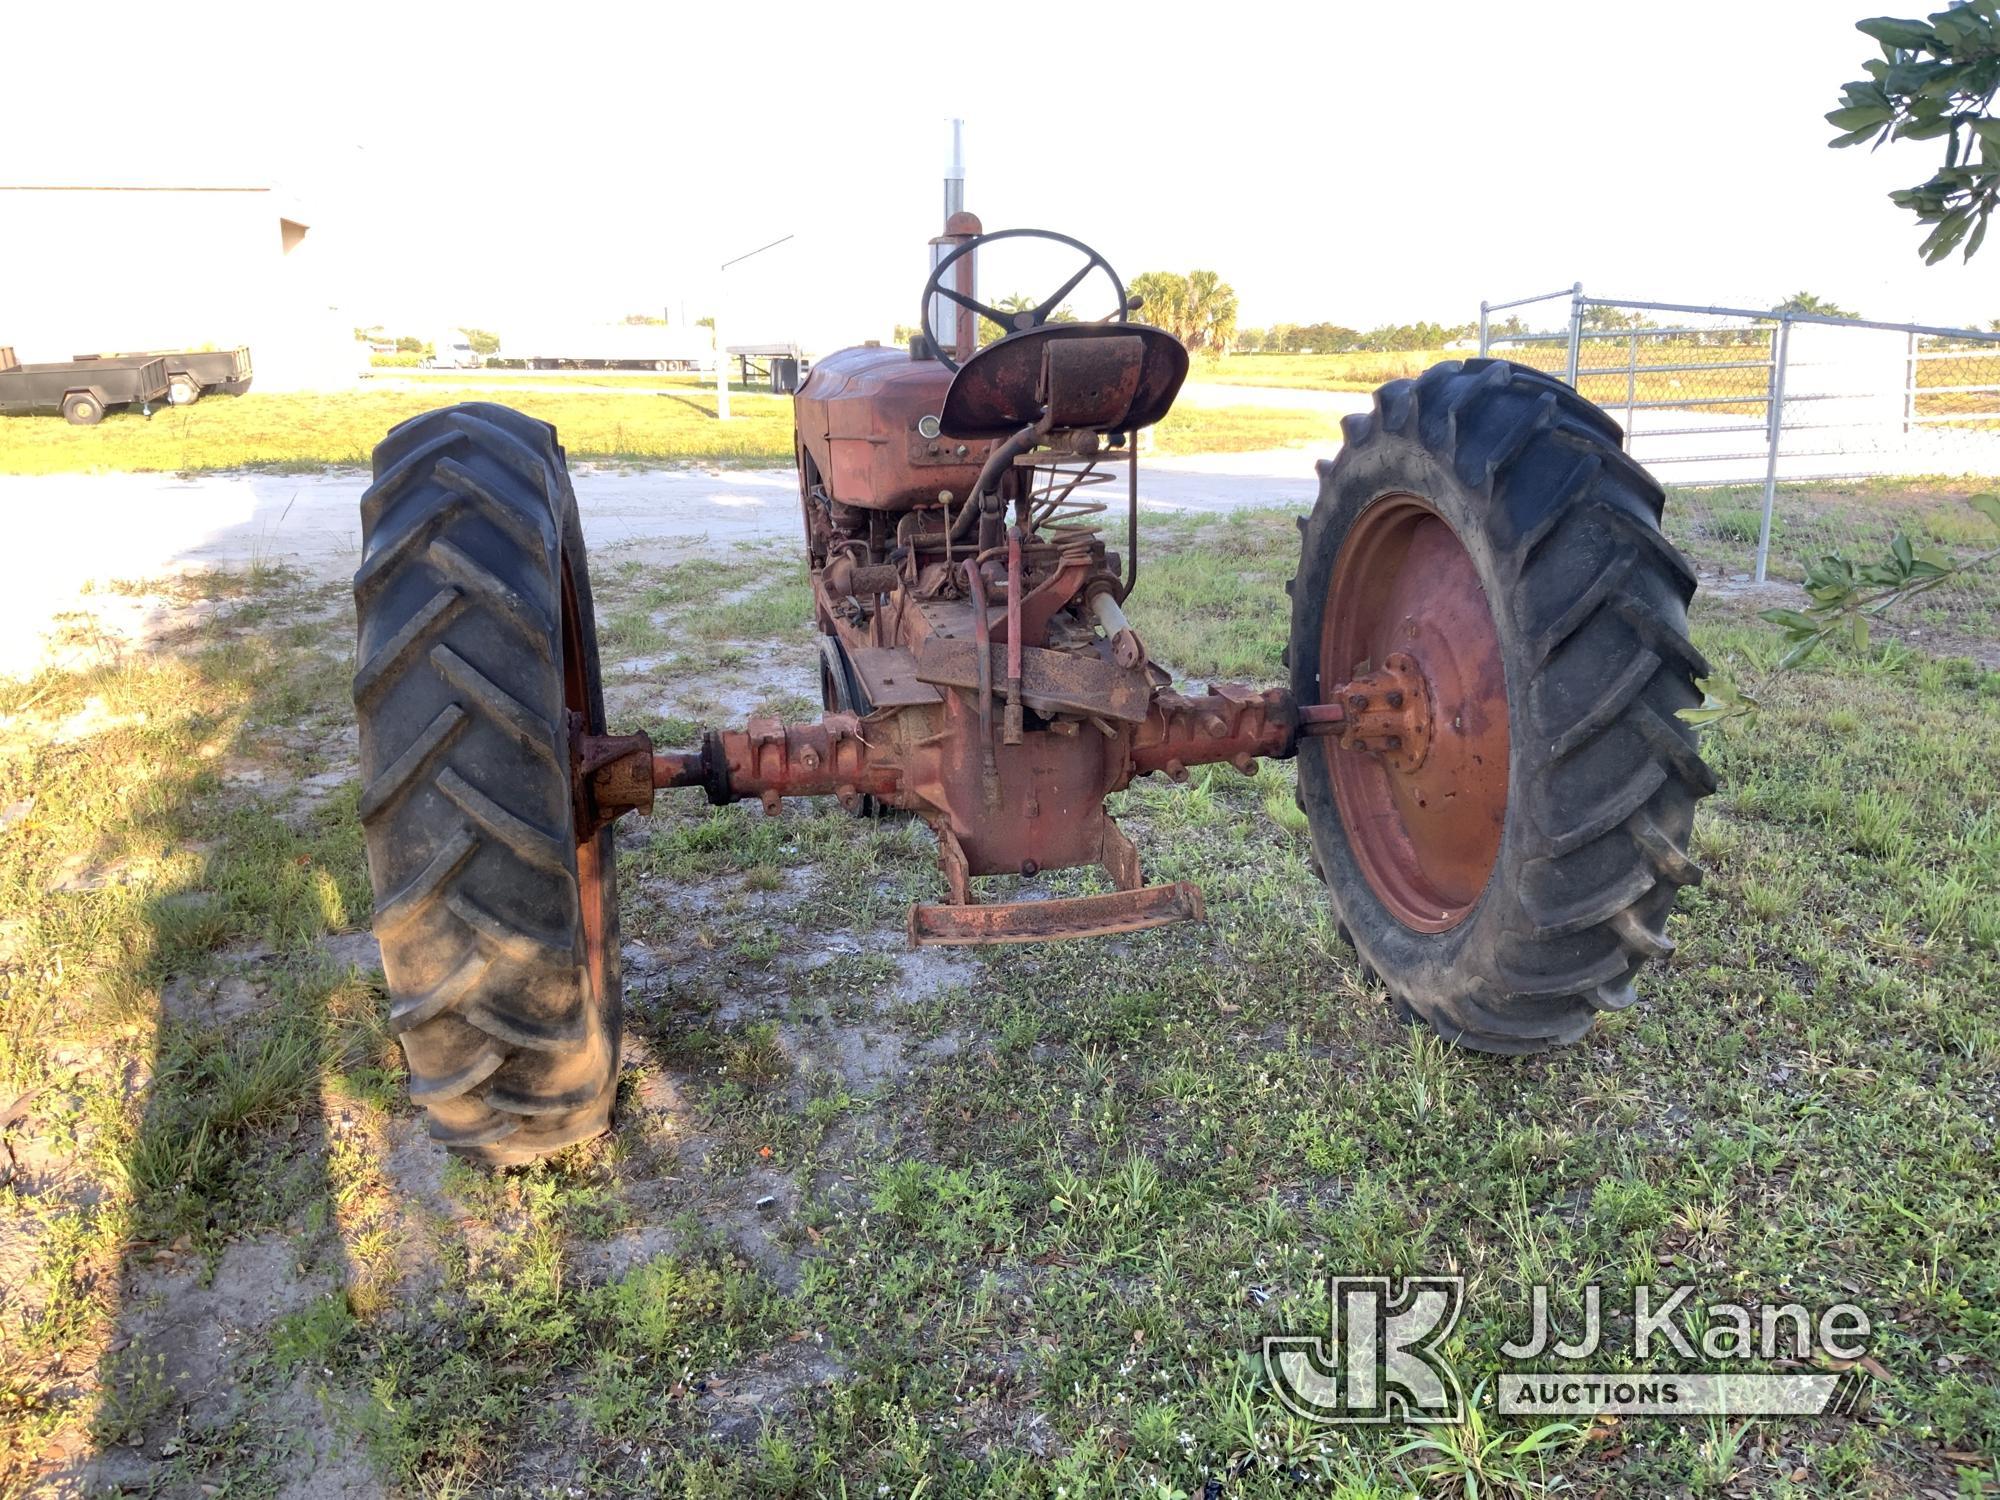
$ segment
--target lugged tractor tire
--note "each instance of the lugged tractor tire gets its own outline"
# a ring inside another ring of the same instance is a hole
[[[1664,492],[1622,449],[1618,425],[1569,387],[1542,373],[1503,361],[1474,358],[1383,386],[1370,412],[1345,417],[1343,452],[1320,466],[1321,492],[1303,531],[1288,653],[1293,691],[1305,705],[1382,661],[1337,661],[1342,605],[1329,596],[1348,539],[1390,537],[1378,555],[1359,542],[1349,569],[1416,565],[1417,540],[1395,555],[1387,524],[1403,513],[1430,527],[1427,511],[1455,532],[1489,610],[1508,719],[1490,743],[1505,745],[1504,803],[1490,798],[1494,854],[1483,887],[1466,881],[1462,902],[1413,913],[1393,864],[1424,872],[1405,830],[1383,834],[1347,824],[1340,799],[1361,806],[1360,772],[1335,769],[1337,756],[1367,756],[1325,738],[1302,744],[1297,767],[1313,852],[1344,934],[1395,1001],[1453,1042],[1484,1051],[1521,1054],[1580,1040],[1600,1013],[1632,1005],[1641,968],[1674,950],[1664,928],[1678,889],[1702,878],[1687,850],[1697,802],[1716,785],[1678,711],[1701,701],[1694,681],[1709,669],[1689,638],[1686,613],[1696,574],[1660,531]],[[1436,600],[1393,613],[1389,629],[1415,637]],[[1405,812],[1415,820],[1434,815],[1427,803]]]
[[[424,414],[394,427],[374,452],[374,481],[362,498],[363,558],[355,577],[359,669],[354,681],[363,785],[360,809],[375,900],[374,921],[413,1100],[427,1108],[431,1135],[459,1154],[496,1166],[523,1162],[607,1130],[617,1084],[621,1018],[617,900],[610,828],[578,844],[571,786],[571,715],[589,732],[603,733],[604,717],[591,598],[576,502],[554,428],[500,405],[474,402]]]

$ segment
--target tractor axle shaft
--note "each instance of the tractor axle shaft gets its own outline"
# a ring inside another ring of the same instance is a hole
[[[704,788],[713,804],[757,800],[772,812],[785,797],[828,795],[849,799],[870,795],[892,805],[904,805],[908,756],[919,747],[890,732],[865,737],[859,717],[834,711],[813,722],[787,724],[773,717],[754,717],[741,729],[709,732],[696,751],[656,750],[646,735],[576,735],[574,745],[580,830],[588,834],[627,811],[649,812],[655,789]],[[1219,683],[1202,695],[1155,692],[1142,721],[1058,720],[1050,732],[1101,734],[1124,745],[1122,773],[1111,777],[1111,791],[1155,771],[1180,781],[1198,764],[1228,763],[1247,776],[1259,760],[1291,758],[1301,738],[1338,737],[1342,746],[1396,758],[1421,755],[1428,738],[1428,698],[1421,679],[1406,662],[1396,661],[1384,670],[1343,685],[1330,702],[1300,707],[1288,689]]]

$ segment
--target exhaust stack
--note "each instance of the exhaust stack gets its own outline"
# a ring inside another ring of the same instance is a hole
[[[963,211],[965,177],[962,140],[964,122],[962,118],[952,118],[951,123],[951,153],[944,180],[944,219],[947,233],[949,231],[949,222],[954,215]]]
[[[944,179],[945,220],[942,233],[930,242],[930,264],[933,270],[945,256],[981,231],[980,220],[964,211],[963,118],[951,119],[951,152]],[[939,294],[933,297],[930,311],[931,325],[939,339],[959,362],[968,359],[977,348],[975,314]],[[969,297],[977,297],[976,254],[968,254],[954,264],[952,278],[959,293]],[[918,352],[914,357],[929,357],[927,352]]]

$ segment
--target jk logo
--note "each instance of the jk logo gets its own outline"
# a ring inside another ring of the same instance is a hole
[[[1320,1422],[1379,1423],[1399,1419],[1420,1423],[1456,1422],[1462,1418],[1462,1397],[1456,1375],[1438,1351],[1460,1314],[1464,1289],[1462,1277],[1411,1277],[1394,1284],[1387,1277],[1330,1277],[1328,1335],[1272,1335],[1263,1339],[1264,1362],[1282,1403],[1295,1414]]]

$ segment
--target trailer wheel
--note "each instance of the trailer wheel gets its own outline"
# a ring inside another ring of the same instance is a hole
[[[519,1163],[606,1130],[617,1083],[621,1017],[617,906],[611,829],[578,839],[570,777],[572,728],[602,733],[604,720],[591,596],[575,499],[553,428],[502,406],[472,402],[424,414],[395,427],[374,452],[374,481],[362,500],[363,560],[354,580],[361,664],[354,683],[364,787],[359,808],[376,900],[375,925],[414,1100],[429,1110],[431,1134],[458,1153],[493,1164]]]
[[[191,405],[200,399],[203,389],[200,383],[189,374],[177,374],[169,378],[168,403],[177,406]]]
[[[102,420],[104,413],[103,405],[90,393],[74,392],[65,396],[62,403],[61,414],[69,424],[82,426],[95,425]]]
[[[251,376],[240,379],[227,381],[220,386],[221,392],[233,396],[240,396],[250,389],[252,382]]]
[[[1664,925],[1678,888],[1702,876],[1686,851],[1697,801],[1716,785],[1678,711],[1701,700],[1693,680],[1708,668],[1688,637],[1686,609],[1696,576],[1659,530],[1663,491],[1622,449],[1617,424],[1565,385],[1525,367],[1485,359],[1446,363],[1378,390],[1372,412],[1346,417],[1344,450],[1321,468],[1321,494],[1303,530],[1288,652],[1294,692],[1302,704],[1398,660],[1414,661],[1428,704],[1429,744],[1375,752],[1324,739],[1301,750],[1298,775],[1314,853],[1345,935],[1398,1003],[1453,1041],[1478,1050],[1518,1054],[1578,1040],[1600,1012],[1633,1004],[1633,980],[1645,963],[1674,951]]]

